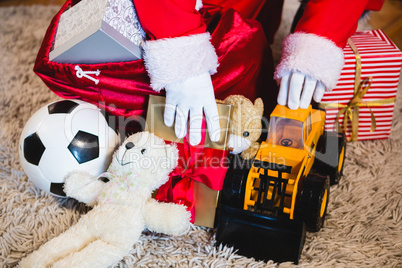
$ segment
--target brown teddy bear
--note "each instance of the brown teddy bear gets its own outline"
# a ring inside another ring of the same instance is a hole
[[[262,117],[264,109],[262,98],[257,98],[254,102],[254,104],[247,98],[241,95],[232,95],[223,100],[224,105],[225,104],[231,105],[232,109],[231,116],[231,129],[228,142],[228,146],[232,151],[233,154],[237,154],[241,153],[241,157],[245,159],[252,159],[257,153],[259,146],[258,140],[261,134],[262,126]]]

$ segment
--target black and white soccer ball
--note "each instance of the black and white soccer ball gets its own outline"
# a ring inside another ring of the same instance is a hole
[[[73,171],[85,171],[94,176],[102,174],[109,166],[113,153],[118,146],[120,141],[118,133],[108,125],[108,121],[98,107],[83,101],[75,100],[63,100],[48,104],[38,110],[27,122],[22,132],[19,143],[20,162],[29,179],[39,188],[51,194],[58,196],[65,196],[63,189],[65,175]]]

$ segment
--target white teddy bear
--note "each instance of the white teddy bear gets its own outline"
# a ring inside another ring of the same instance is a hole
[[[128,137],[115,153],[111,164],[107,172],[103,174],[109,181],[105,182],[86,173],[72,173],[65,180],[65,191],[67,195],[95,207],[85,215],[70,229],[43,245],[36,251],[20,262],[20,267],[108,267],[120,261],[131,249],[145,228],[157,232],[173,235],[183,234],[190,227],[190,215],[185,206],[169,203],[160,203],[151,197],[153,191],[165,183],[168,179],[169,174],[177,164],[178,158],[178,151],[176,147],[171,145],[166,145],[162,139],[148,132],[141,132]]]

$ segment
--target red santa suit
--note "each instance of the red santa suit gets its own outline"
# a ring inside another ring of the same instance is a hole
[[[206,30],[206,26],[201,19],[201,14],[197,11],[202,5],[200,1],[192,0],[133,0],[140,22],[144,30],[151,39],[143,44],[144,54],[144,61],[151,80],[151,86],[155,91],[159,91],[168,85],[195,75],[207,72],[211,74],[216,73],[218,65],[218,60],[215,50],[210,41],[210,35]]]
[[[217,64],[214,49],[208,44],[209,34],[205,32],[206,28],[205,24],[201,23],[200,15],[194,7],[201,4],[195,0],[133,0],[142,26],[151,39],[145,47],[145,60],[154,90],[160,90],[167,83],[182,79],[195,73],[207,70],[212,74],[216,72]],[[275,78],[281,78],[283,74],[292,71],[298,71],[319,81],[329,90],[335,87],[344,63],[342,50],[347,40],[357,28],[357,23],[364,10],[379,10],[385,0],[360,0],[356,1],[342,0],[311,0],[307,5],[294,33],[288,36],[284,41],[282,59],[275,72]],[[205,0],[210,4],[216,3],[227,8],[232,4],[242,14],[252,17],[256,17],[259,11],[263,9],[262,5],[263,1]]]
[[[311,0],[307,4],[302,17],[298,23],[294,33],[288,36],[283,43],[283,49],[281,61],[276,69],[275,78],[280,78],[286,73],[290,71],[298,71],[324,84],[326,89],[330,90],[336,86],[339,76],[344,64],[344,60],[343,49],[349,37],[356,31],[358,20],[365,10],[379,10],[385,0],[361,0],[357,1],[337,0]]]

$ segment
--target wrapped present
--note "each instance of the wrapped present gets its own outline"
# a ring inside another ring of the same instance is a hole
[[[136,60],[141,58],[141,53],[140,44],[145,37],[145,33],[141,27],[131,0],[83,0],[62,13],[59,21],[53,47],[49,55],[49,60],[61,63],[76,63],[85,64],[115,62]]]
[[[178,139],[174,132],[174,127],[167,127],[163,121],[163,115],[165,98],[160,96],[150,96],[147,113],[146,124],[146,130],[152,132],[166,141],[176,143],[179,151],[179,158],[178,165],[170,175],[169,181],[158,189],[155,195],[155,199],[166,202],[172,202],[186,205],[192,215],[191,221],[197,225],[208,227],[214,227],[215,215],[219,192],[223,188],[223,183],[228,167],[227,158],[229,153],[226,149],[229,128],[230,106],[222,104],[218,104],[218,112],[220,116],[221,136],[219,142],[212,142],[209,137],[204,119],[202,126],[202,139],[200,144],[192,147],[189,143],[188,138]]]
[[[345,61],[345,65],[341,73],[341,76],[336,87],[330,92],[326,92],[323,97],[320,106],[326,110],[326,117],[325,130],[331,130],[336,129],[345,133],[349,141],[377,139],[385,139],[389,137],[391,130],[393,111],[397,90],[402,61],[402,53],[384,33],[382,30],[374,30],[357,32],[349,39],[348,44],[344,49]]]

